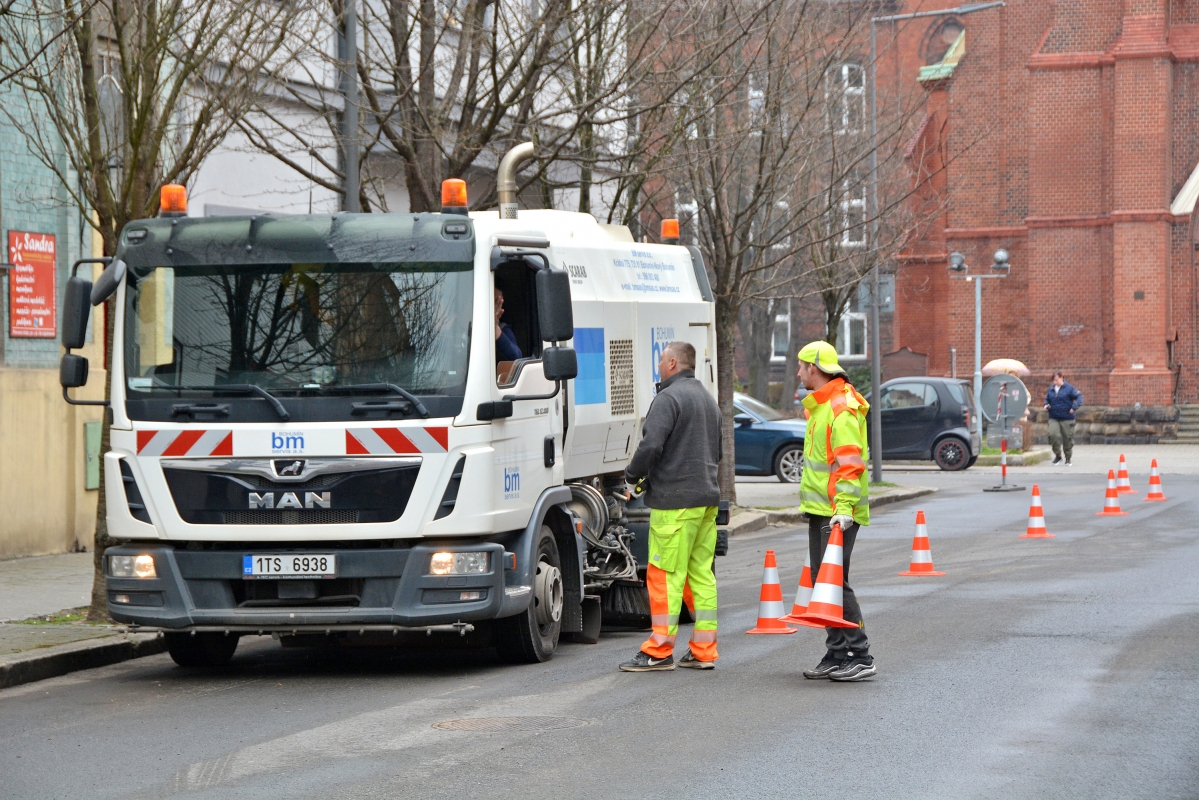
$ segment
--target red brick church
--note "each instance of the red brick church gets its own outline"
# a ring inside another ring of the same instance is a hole
[[[1031,389],[1042,392],[1053,370],[1061,368],[1084,393],[1089,406],[1166,406],[1199,401],[1199,329],[1195,215],[1199,182],[1199,0],[1008,0],[1006,7],[952,18],[933,18],[880,27],[880,98],[891,81],[910,83],[918,76],[927,94],[926,113],[907,149],[914,168],[941,168],[923,202],[936,202],[933,224],[898,258],[890,351],[906,346],[928,356],[928,374],[950,375],[956,350],[956,375],[968,378],[973,371],[974,287],[949,275],[948,254],[962,252],[973,270],[988,271],[995,249],[1011,252],[1009,277],[983,281],[983,361],[1005,356],[1021,359],[1032,369]],[[902,12],[950,8],[958,3],[931,0],[893,4]]]

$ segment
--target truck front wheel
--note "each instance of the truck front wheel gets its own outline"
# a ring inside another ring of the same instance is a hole
[[[223,666],[230,661],[238,645],[239,639],[237,635],[217,633],[166,633],[165,637],[167,650],[177,665],[184,667],[210,667]]]
[[[564,597],[564,590],[558,549],[551,529],[543,524],[539,533],[534,574],[533,597],[527,610],[514,616],[498,620],[495,626],[493,642],[500,657],[509,663],[538,663],[551,659],[559,640]]]

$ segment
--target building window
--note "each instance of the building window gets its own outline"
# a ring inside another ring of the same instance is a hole
[[[774,318],[774,324],[772,334],[772,351],[771,360],[775,362],[782,362],[787,361],[791,330],[790,326],[791,322],[789,310],[784,313],[775,313]]]
[[[863,132],[866,114],[865,70],[860,64],[848,62],[830,70],[827,93],[834,132],[838,134],[851,134]]]
[[[850,361],[859,361],[864,360],[867,354],[867,327],[865,314],[853,312],[846,312],[841,319],[836,349],[840,358]]]

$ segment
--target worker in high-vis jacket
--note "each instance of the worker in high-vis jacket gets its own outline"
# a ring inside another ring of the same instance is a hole
[[[680,659],[678,666],[697,669],[712,669],[717,658],[717,591],[713,568],[716,540],[715,520],[720,497],[717,473],[722,454],[720,409],[715,400],[695,376],[696,350],[687,342],[672,342],[664,349],[658,366],[660,378],[657,394],[646,415],[641,440],[624,473],[628,484],[645,489],[645,504],[651,509],[649,555],[646,577],[650,601],[652,633],[632,659],[619,665],[622,671],[637,672],[675,669],[673,652],[685,590],[688,584],[694,603],[694,627],[687,654]]]
[[[809,553],[814,573],[822,561],[833,525],[840,525],[843,537],[843,619],[859,626],[855,628],[826,628],[826,654],[815,668],[803,671],[805,678],[856,682],[877,674],[864,626],[861,610],[849,582],[851,556],[860,526],[869,525],[868,478],[865,465],[867,457],[867,402],[847,380],[834,346],[819,340],[800,349],[798,378],[810,392],[802,401],[807,417],[800,495],[800,511],[809,517]]]

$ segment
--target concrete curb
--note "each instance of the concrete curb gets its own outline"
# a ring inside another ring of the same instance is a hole
[[[806,516],[801,514],[798,510],[776,511],[748,509],[732,515],[728,529],[730,537],[748,533],[763,529],[768,525],[796,524],[806,521]],[[895,503],[913,499],[935,493],[938,489],[929,487],[904,487],[888,491],[870,499],[871,510]]]
[[[166,649],[165,639],[159,634],[118,634],[102,638],[68,643],[0,657],[0,689],[60,676],[75,671],[94,668],[161,653]]]
[[[1030,466],[1048,460],[1053,453],[1048,449],[1035,449],[1024,453],[1009,453],[1007,459],[1009,467]],[[975,466],[999,466],[1001,457],[997,455],[980,455]]]

